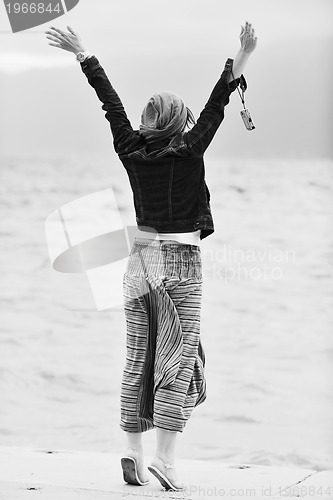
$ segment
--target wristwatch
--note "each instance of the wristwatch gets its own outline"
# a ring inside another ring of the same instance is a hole
[[[87,51],[83,51],[85,52],[80,52],[76,54],[76,60],[81,63],[82,62],[87,58],[90,57],[90,53]]]

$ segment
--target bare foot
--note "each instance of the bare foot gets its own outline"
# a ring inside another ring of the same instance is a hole
[[[144,459],[143,450],[141,449],[134,448],[128,447],[124,456],[127,456],[132,458],[136,461],[137,467],[137,471],[139,478],[141,482],[145,482],[149,481],[148,474],[147,476],[146,470],[147,470],[144,465]]]

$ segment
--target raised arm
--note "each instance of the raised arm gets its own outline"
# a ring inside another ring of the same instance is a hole
[[[245,28],[242,27],[240,37],[241,47],[234,60],[229,58],[226,62],[224,69],[196,123],[192,129],[185,134],[185,140],[188,146],[194,153],[199,155],[203,154],[211,142],[216,132],[224,118],[224,108],[229,102],[230,94],[236,89],[239,84],[241,75],[251,52],[255,49],[257,40],[254,35],[254,31],[249,23],[246,23]]]
[[[118,95],[112,86],[104,70],[96,57],[92,55],[80,63],[82,71],[84,72],[90,85],[94,88],[99,99],[103,104],[102,109],[106,111],[105,118],[109,121],[114,141],[114,148],[117,153],[126,151],[126,146],[132,143],[134,132],[120,99]],[[68,34],[59,29],[51,27],[52,31],[46,31],[47,37],[53,42],[48,44],[73,53],[76,55],[80,52],[85,52],[85,48],[78,34],[73,31],[68,25]]]
[[[230,81],[234,78],[236,79],[240,77],[244,70],[246,64],[251,53],[255,50],[257,43],[257,38],[253,29],[251,23],[246,22],[245,29],[242,25],[240,36],[241,47],[236,55],[234,59],[233,66],[233,70],[229,80]]]

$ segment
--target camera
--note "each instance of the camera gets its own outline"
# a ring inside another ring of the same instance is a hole
[[[251,130],[255,129],[250,113],[247,109],[243,109],[245,110],[241,110],[240,113],[244,123],[247,130]]]

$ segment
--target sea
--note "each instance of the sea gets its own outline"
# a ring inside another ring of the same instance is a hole
[[[333,161],[322,159],[230,159],[206,157],[206,181],[210,190],[215,232],[201,242],[204,281],[201,320],[201,338],[206,357],[207,400],[194,410],[177,442],[177,457],[221,461],[230,463],[301,467],[321,470],[333,468]],[[45,221],[53,211],[75,200],[112,188],[124,226],[135,223],[132,195],[125,171],[117,159],[20,155],[0,156],[0,230],[1,258],[0,299],[0,446],[16,446],[47,450],[78,450],[123,453],[126,438],[119,426],[120,413],[119,406],[121,376],[125,360],[125,318],[121,304],[105,310],[97,309],[86,273],[61,273],[53,267],[45,234]],[[143,435],[145,455],[152,455],[155,450],[155,433],[153,429]]]

